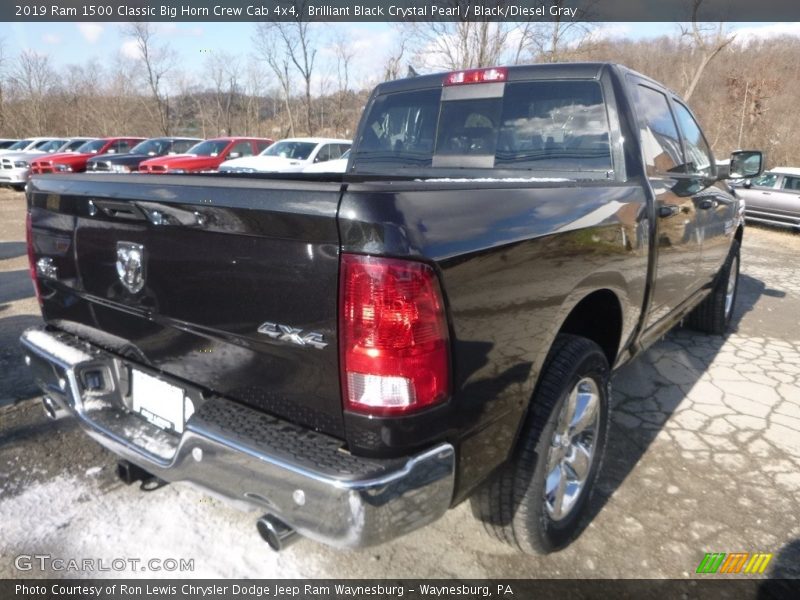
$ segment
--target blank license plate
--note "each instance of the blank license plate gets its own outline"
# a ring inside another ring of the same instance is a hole
[[[132,401],[133,410],[138,413],[151,423],[163,429],[182,433],[184,429],[185,418],[184,393],[182,389],[140,371],[132,369]]]

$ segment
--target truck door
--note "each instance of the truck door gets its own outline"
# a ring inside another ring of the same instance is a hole
[[[800,176],[794,176],[785,174],[780,176],[780,178],[774,190],[762,190],[762,197],[761,206],[769,212],[789,216],[797,217],[800,213]]]
[[[698,229],[697,209],[693,195],[697,192],[693,178],[687,177],[683,147],[677,126],[667,96],[644,80],[634,78],[634,95],[647,176],[655,194],[657,263],[651,303],[645,325],[649,327],[670,313],[699,286],[701,251],[701,238]]]
[[[690,111],[680,100],[673,98],[675,112],[683,138],[687,173],[690,181],[698,219],[697,228],[701,243],[701,260],[699,265],[701,284],[710,284],[715,277],[727,257],[730,246],[730,240],[735,230],[735,199],[716,178],[716,172],[709,146],[699,126]]]
[[[747,209],[764,210],[769,203],[772,195],[779,186],[779,182],[780,176],[776,173],[769,172],[752,179],[750,183],[740,188],[737,188],[737,195],[744,199]]]

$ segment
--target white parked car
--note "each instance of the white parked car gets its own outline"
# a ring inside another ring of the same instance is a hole
[[[303,169],[303,172],[308,173],[342,173],[346,172],[347,165],[350,153],[350,149],[338,159],[315,163],[308,166]]]
[[[7,185],[19,191],[23,190],[30,176],[30,161],[48,153],[59,153],[72,152],[86,142],[94,138],[78,137],[72,138],[46,138],[36,142],[28,151],[7,152],[0,155],[0,185]]]
[[[308,166],[339,159],[351,147],[351,140],[323,138],[291,138],[278,141],[256,156],[245,157],[226,161],[221,164],[219,170],[223,172],[302,172]]]
[[[0,150],[0,155],[7,154],[13,152],[25,152],[33,150],[45,143],[56,139],[60,139],[62,138],[46,137],[32,137],[20,140],[4,149]]]

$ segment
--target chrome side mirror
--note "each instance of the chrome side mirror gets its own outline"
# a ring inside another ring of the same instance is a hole
[[[728,178],[743,179],[755,177],[761,174],[763,167],[763,152],[754,150],[744,150],[740,151],[736,151],[731,154]]]

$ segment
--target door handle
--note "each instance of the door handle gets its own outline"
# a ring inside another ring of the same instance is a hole
[[[680,207],[676,205],[661,205],[658,209],[658,216],[664,218],[676,215],[680,212]]]
[[[711,200],[705,199],[707,200],[702,200],[699,205],[699,208],[705,210],[706,210],[718,207],[718,202],[715,200]]]

